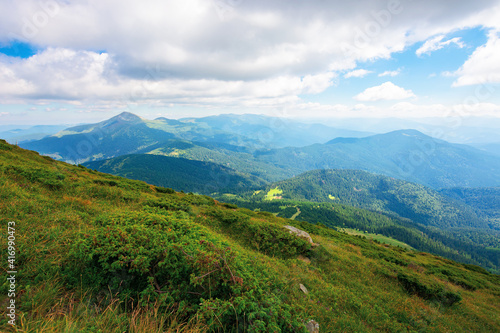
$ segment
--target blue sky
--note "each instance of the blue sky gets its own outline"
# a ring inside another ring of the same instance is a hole
[[[485,0],[480,3],[395,0],[361,0],[356,2],[229,0],[146,1],[142,2],[109,0],[80,2],[53,0],[15,2],[0,0],[3,9],[0,15],[0,124],[38,124],[77,123],[103,120],[124,111],[130,111],[147,118],[163,116],[175,118],[226,113],[253,113],[304,118],[400,117],[416,118],[461,116],[500,117],[500,65],[497,59],[500,52],[500,0]]]
[[[396,85],[411,89],[416,95],[430,103],[451,103],[455,102],[471,91],[471,87],[451,87],[456,77],[442,75],[446,72],[453,72],[459,69],[478,47],[486,43],[488,31],[481,27],[477,27],[456,31],[445,36],[444,40],[455,38],[460,38],[464,46],[451,45],[427,54],[417,56],[416,52],[425,42],[418,42],[407,47],[403,51],[393,53],[390,58],[358,63],[356,68],[370,71],[366,75],[359,77],[344,77],[350,70],[340,75],[335,85],[327,89],[324,93],[313,95],[301,96],[306,100],[315,102],[328,103],[352,103],[353,97],[365,89],[390,81]],[[497,95],[496,102],[500,101]],[[388,75],[379,76],[384,73]]]

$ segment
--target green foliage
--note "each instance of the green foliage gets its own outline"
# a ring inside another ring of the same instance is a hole
[[[428,284],[424,282],[422,282],[421,278],[409,274],[399,273],[397,277],[399,281],[405,289],[410,293],[415,294],[424,299],[438,302],[446,306],[451,306],[456,303],[461,301],[462,299],[461,295],[457,293],[447,290],[441,285],[436,283],[432,284]]]
[[[213,207],[205,211],[207,215],[212,217],[226,225],[230,225],[239,222],[245,223],[249,221],[249,217],[245,215],[239,214],[238,212],[234,212],[230,210],[218,208],[219,207]]]
[[[181,212],[175,212],[166,216],[139,212],[139,213],[104,216],[95,221],[95,228],[79,236],[70,252],[68,269],[66,271],[68,281],[76,287],[80,281],[84,286],[117,295],[124,301],[130,298],[143,302],[157,302],[164,307],[172,303],[183,304],[183,311],[190,311],[196,308],[201,296],[208,297],[208,289],[204,292],[199,292],[200,282],[193,283],[193,277],[203,274],[203,270],[212,267],[200,258],[218,250],[212,246],[209,253],[202,245],[208,237],[207,232],[190,222],[186,215]],[[222,297],[227,293],[221,286],[227,283],[227,276],[212,274],[214,296]],[[197,290],[195,294],[189,292]]]
[[[258,251],[267,255],[283,258],[290,258],[300,254],[307,255],[310,249],[310,245],[307,241],[292,234],[282,226],[278,225],[274,225],[257,221],[251,221],[249,216],[240,212],[213,207],[205,211],[207,215],[214,218],[216,221],[221,222],[227,233],[238,235],[238,237],[244,237],[246,243]]]
[[[296,201],[331,202],[332,195],[336,198],[333,202],[376,211],[394,213],[404,218],[410,219],[417,223],[434,226],[441,228],[458,227],[487,227],[486,223],[481,219],[467,206],[451,200],[435,191],[425,186],[401,180],[357,170],[317,170],[304,173],[296,177],[273,184],[266,187],[269,191],[268,196],[276,195],[273,191],[279,190],[279,194],[283,193],[284,198]]]
[[[4,172],[12,177],[17,177],[23,180],[28,183],[38,183],[50,189],[61,189],[64,185],[63,181],[66,177],[65,175],[57,171],[48,170],[40,168],[28,169],[19,166],[13,165],[9,165],[4,168]]]
[[[146,206],[162,208],[163,209],[173,211],[183,211],[187,212],[191,211],[191,206],[187,203],[181,202],[183,201],[178,200],[177,201],[175,197],[165,197],[159,200],[149,200],[145,201],[144,205]]]
[[[496,272],[500,271],[500,231],[491,229],[486,220],[476,214],[471,207],[447,197],[429,188],[388,177],[355,170],[318,170],[305,173],[296,177],[267,186],[265,190],[258,193],[250,191],[235,197],[223,196],[219,199],[252,209],[260,209],[275,213],[282,217],[324,224],[331,227],[356,229],[373,234],[378,234],[395,239],[419,250],[433,253],[463,262],[480,265]],[[264,192],[279,188],[283,199],[265,200]],[[335,197],[334,203],[330,198],[332,192]]]
[[[259,251],[270,256],[275,256],[283,258],[291,258],[300,254],[307,255],[311,248],[311,245],[307,241],[292,234],[281,226],[257,223],[246,225],[246,227],[250,241],[250,243]]]
[[[171,189],[172,188],[167,188],[163,187],[155,186],[156,191],[160,193],[172,194],[175,193],[175,190]]]
[[[94,183],[101,185],[112,186],[117,186],[118,184],[119,183],[113,180],[94,180]]]
[[[222,203],[222,206],[226,208],[233,209],[237,209],[238,207],[238,206],[233,204],[227,203]]]
[[[500,236],[500,187],[486,187],[484,188],[455,188],[441,189],[440,192],[441,193],[456,200],[464,203],[474,208],[477,214],[488,220],[490,227],[496,231],[498,231],[491,236],[499,242]]]

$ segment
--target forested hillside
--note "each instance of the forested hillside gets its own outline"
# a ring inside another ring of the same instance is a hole
[[[284,192],[280,195],[285,199],[340,203],[376,211],[392,212],[419,223],[440,228],[463,227],[488,228],[486,221],[478,217],[471,207],[451,199],[425,186],[385,176],[358,170],[316,170],[304,173],[293,178],[271,184],[266,186],[265,192],[277,187]]]
[[[484,217],[489,221],[491,228],[500,230],[500,187],[488,187],[486,188],[452,188],[439,190],[441,193],[466,204],[472,207],[476,210],[477,214]]]
[[[198,193],[209,194],[222,191],[241,191],[262,186],[266,183],[257,177],[238,172],[222,165],[208,162],[148,154],[141,155],[125,155],[113,159],[86,163],[86,167],[102,172],[116,175],[132,179],[142,180],[155,185],[172,188],[178,191],[193,192]]]

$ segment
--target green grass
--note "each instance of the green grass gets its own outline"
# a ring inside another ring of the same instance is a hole
[[[0,332],[305,332],[305,323],[312,318],[319,323],[321,332],[494,332],[500,330],[500,278],[477,266],[460,264],[431,254],[395,247],[305,222],[279,218],[270,213],[253,211],[218,202],[209,197],[175,192],[171,190],[100,173],[84,168],[54,161],[0,141],[0,223],[2,227],[0,251],[7,252],[6,227],[8,221],[16,221],[16,251],[17,278],[16,293],[17,329],[7,324],[4,305],[0,311]],[[306,241],[289,234],[284,225],[292,225],[308,232],[319,246],[313,247]],[[8,303],[6,273],[5,269],[0,274],[0,305]],[[310,292],[306,295],[298,288],[303,283]]]
[[[401,242],[392,238],[388,237],[378,234],[374,234],[357,230],[348,228],[337,228],[338,231],[348,233],[346,234],[362,236],[368,239],[372,239],[384,244],[392,245],[393,246],[397,246],[410,250],[414,250],[414,248],[403,242]]]

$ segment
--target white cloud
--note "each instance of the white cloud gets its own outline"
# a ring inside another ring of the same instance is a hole
[[[354,96],[354,99],[361,101],[367,101],[390,100],[397,100],[406,99],[412,97],[416,97],[414,93],[410,90],[405,89],[395,85],[389,81],[377,86],[368,88],[358,95]]]
[[[443,35],[439,35],[426,41],[420,48],[416,50],[416,55],[420,57],[424,54],[429,54],[435,51],[443,48],[454,43],[457,47],[462,48],[466,45],[462,42],[460,37],[456,37],[445,41],[442,41],[445,36]]]
[[[299,95],[320,93],[333,84],[338,74],[352,71],[345,76],[355,77],[368,74],[354,68],[361,62],[389,59],[394,52],[400,52],[417,42],[428,40],[432,36],[442,36],[465,27],[498,26],[499,0],[442,2],[428,0],[400,2],[394,9],[387,0],[363,0],[352,2],[313,0],[308,1],[294,0],[282,2],[265,1],[203,0],[170,1],[158,0],[87,0],[83,1],[39,0],[8,1],[0,0],[2,4],[0,15],[0,44],[17,39],[28,43],[41,50],[37,55],[23,60],[0,56],[0,104],[7,101],[47,103],[55,99],[82,106],[105,104],[102,108],[119,106],[130,102],[155,105],[186,104],[209,108],[215,106],[247,106],[268,107],[300,101]],[[461,44],[461,40],[451,39],[445,42],[441,39],[435,45]],[[396,71],[386,71],[379,76],[394,76]],[[464,63],[464,76],[468,72]]]
[[[269,103],[274,99],[292,99],[301,94],[315,94],[320,93],[333,84],[336,73],[329,72],[301,77],[290,75],[284,75],[251,81],[235,80],[161,78],[156,80],[149,80],[148,76],[140,78],[122,76],[116,69],[112,57],[105,53],[50,48],[27,59],[17,59],[14,63],[7,57],[0,58],[0,97],[14,97],[38,100],[62,100],[70,102],[96,100],[127,103],[151,103],[156,100],[166,100],[184,103],[233,104],[238,102],[245,103],[245,100],[263,98]]]
[[[357,69],[359,70],[354,70],[349,72],[344,75],[344,78],[349,78],[353,77],[357,78],[361,78],[373,72],[368,70],[362,69]]]
[[[394,71],[385,71],[377,75],[380,77],[389,76],[393,77],[399,75],[401,71],[402,70],[398,69]]]
[[[499,59],[500,51],[500,43],[499,32],[495,31],[490,31],[487,43],[477,48],[463,65],[453,74],[459,78],[453,83],[453,87],[479,84],[500,83],[500,63]]]

